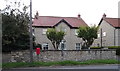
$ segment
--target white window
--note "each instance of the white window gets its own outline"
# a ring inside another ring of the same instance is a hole
[[[80,47],[80,43],[76,43],[76,50],[80,50],[81,48]]]
[[[44,43],[43,45],[42,43],[42,49],[44,50],[48,50],[48,43]]]
[[[32,28],[32,31],[35,32],[35,28]]]
[[[67,29],[66,28],[62,28],[62,31],[66,33],[67,31]]]
[[[34,37],[35,35],[35,28],[32,28],[32,33]]]
[[[78,35],[77,31],[79,30],[75,29],[75,35]]]
[[[100,35],[100,34],[97,35],[99,39]]]
[[[106,32],[103,32],[103,36],[106,36]]]
[[[47,30],[48,29],[43,29],[43,34],[46,34]]]
[[[59,48],[59,50],[66,50],[66,44],[64,43],[60,43]]]

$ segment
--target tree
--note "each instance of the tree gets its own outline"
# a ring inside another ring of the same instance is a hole
[[[57,31],[54,29],[48,29],[47,34],[46,32],[47,37],[51,42],[55,50],[58,50],[59,45],[62,40],[63,40],[65,33],[62,31]]]
[[[3,10],[2,11],[2,22],[3,20],[2,25],[2,33],[3,31],[2,40],[2,47],[3,45],[2,51],[11,51],[15,50],[28,49],[29,47],[29,29],[28,25],[29,21],[29,16],[27,12],[26,13],[28,6],[24,6],[22,11],[20,11],[19,7],[11,8],[11,6],[9,5]],[[16,3],[18,2],[15,2],[15,5],[19,4],[20,6],[20,2]]]
[[[77,36],[80,38],[82,38],[83,42],[84,41],[82,46],[82,50],[83,49],[87,48],[88,49],[92,44],[95,38],[96,40],[97,36],[97,27],[93,26],[91,27],[79,27],[78,34]]]

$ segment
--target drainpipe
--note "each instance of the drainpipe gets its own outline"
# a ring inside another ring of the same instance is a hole
[[[116,29],[114,29],[114,47],[116,44],[116,38],[115,33],[116,35]]]
[[[102,27],[101,29],[101,49],[102,47]]]

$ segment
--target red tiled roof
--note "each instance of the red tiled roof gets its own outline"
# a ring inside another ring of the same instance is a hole
[[[34,19],[33,22],[32,26],[39,26],[43,27],[41,26],[46,27],[53,27],[57,24],[62,20],[64,19],[68,24],[69,25],[72,27],[77,27],[84,26],[88,26],[81,18],[73,17],[59,17],[45,16],[39,16],[38,19]]]
[[[114,27],[120,27],[120,18],[104,18],[104,20]]]
[[[120,18],[105,18],[104,20],[114,27],[120,27]]]

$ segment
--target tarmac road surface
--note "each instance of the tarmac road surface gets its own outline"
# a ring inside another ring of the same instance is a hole
[[[17,68],[9,69],[1,70],[4,71],[120,71],[119,69],[119,65],[89,65],[85,66],[59,66],[45,67],[33,67],[21,68]]]

